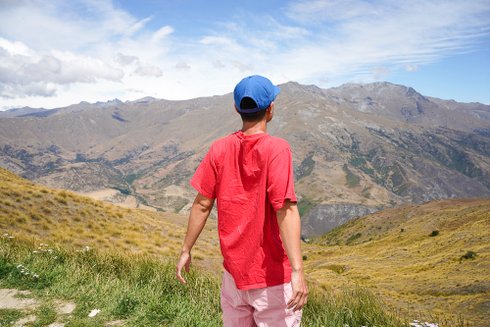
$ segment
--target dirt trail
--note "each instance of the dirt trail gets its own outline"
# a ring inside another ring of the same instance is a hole
[[[31,291],[21,291],[13,289],[0,289],[0,309],[20,309],[18,310],[34,309],[40,304],[34,299],[25,297],[31,295]]]
[[[31,312],[38,308],[40,304],[37,300],[32,298],[32,293],[29,291],[22,291],[14,289],[0,289],[0,309],[10,309],[21,310],[28,315],[16,321],[13,325],[13,327],[22,327],[31,324],[36,321],[36,316]],[[65,320],[70,318],[76,307],[76,304],[60,300],[55,300],[55,309],[59,319],[60,317]],[[122,320],[108,321],[105,325],[112,327],[125,325],[126,321]],[[66,323],[62,322],[54,322],[46,327],[64,327]]]

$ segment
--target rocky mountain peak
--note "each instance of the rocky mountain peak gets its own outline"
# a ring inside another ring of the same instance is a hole
[[[302,96],[306,95],[323,96],[323,94],[324,90],[315,85],[304,85],[297,82],[293,81],[278,85],[280,86],[282,94],[295,95],[302,95]]]

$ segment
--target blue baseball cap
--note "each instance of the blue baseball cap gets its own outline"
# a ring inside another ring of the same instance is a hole
[[[236,86],[234,90],[234,97],[235,105],[238,111],[244,113],[252,113],[267,109],[280,92],[280,88],[272,84],[271,80],[259,75],[254,75],[242,79]],[[251,98],[256,104],[256,108],[241,108],[241,103],[244,98]]]

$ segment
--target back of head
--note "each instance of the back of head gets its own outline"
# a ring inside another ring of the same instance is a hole
[[[265,115],[265,113],[280,91],[279,87],[273,85],[269,79],[259,75],[252,75],[241,80],[236,86],[234,90],[234,96],[235,106],[244,121],[254,121],[261,120]]]

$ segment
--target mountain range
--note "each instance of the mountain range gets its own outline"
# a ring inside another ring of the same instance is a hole
[[[462,103],[425,96],[409,87],[383,82],[368,84],[348,84],[328,89],[291,82],[280,85],[282,91],[276,102],[275,116],[268,128],[268,133],[284,138],[292,145],[295,182],[305,237],[319,235],[354,217],[406,203],[420,203],[435,199],[481,197],[490,197],[490,106],[477,103]],[[163,210],[186,213],[196,192],[187,183],[213,140],[240,129],[240,119],[233,109],[232,94],[180,101],[169,101],[149,97],[134,101],[115,100],[91,104],[85,102],[53,110],[25,108],[0,113],[0,165],[22,176],[51,187],[67,189],[83,193],[111,189],[119,191],[118,201],[128,200]]]

